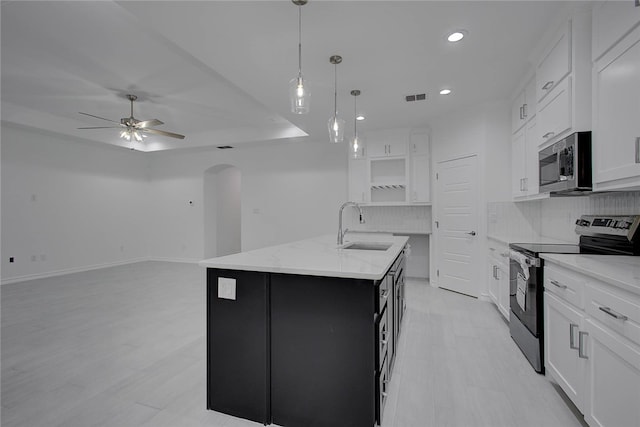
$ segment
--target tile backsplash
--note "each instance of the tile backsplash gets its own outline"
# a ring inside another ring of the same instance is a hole
[[[506,238],[511,241],[518,240],[525,241],[534,239],[538,237],[545,237],[573,243],[577,243],[579,236],[574,232],[576,219],[585,214],[608,214],[613,215],[640,214],[640,192],[610,192],[612,193],[593,194],[587,197],[560,197],[516,203],[512,202],[492,202],[487,204],[487,231],[488,235]]]
[[[365,221],[364,225],[359,223],[358,212],[356,208],[346,208],[344,215],[344,222],[346,227],[354,231],[381,231],[396,232],[419,233],[427,233],[431,232],[431,206],[420,205],[410,206],[385,206],[363,205],[362,208]]]

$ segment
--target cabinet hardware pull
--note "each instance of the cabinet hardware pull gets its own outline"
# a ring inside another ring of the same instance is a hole
[[[544,137],[542,138],[546,139],[551,137],[555,135],[555,132],[554,132],[550,131],[552,132],[548,132],[542,136]]]
[[[523,111],[523,106],[520,106],[519,110],[520,116],[521,121],[523,118],[524,120]]]
[[[558,281],[554,280],[550,280],[550,283],[561,289],[567,289],[567,285],[560,284]]]
[[[542,87],[543,90],[548,90],[552,88],[554,84],[554,81],[547,81]]]
[[[472,236],[474,236],[476,235],[476,232],[474,231],[472,231],[470,232],[465,233]]]
[[[635,141],[635,163],[640,163],[640,137],[637,137]]]
[[[569,347],[572,349],[579,349],[579,347],[575,345],[574,346],[575,337],[574,328],[577,329],[579,325],[571,323],[569,324],[570,328],[570,340]]]
[[[588,357],[584,351],[584,337],[589,335],[588,332],[579,331],[578,336],[579,337],[578,352],[579,357],[584,359],[588,359]]]
[[[497,268],[494,264],[492,267],[493,267],[493,272],[492,274],[493,278],[497,280],[496,273]]]
[[[599,309],[600,310],[609,315],[619,320],[625,321],[628,320],[628,317],[624,315],[617,313],[610,308],[608,307],[600,306]]]

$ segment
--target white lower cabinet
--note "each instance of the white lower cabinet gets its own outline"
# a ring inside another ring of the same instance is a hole
[[[592,427],[619,427],[640,426],[640,296],[622,290],[610,284],[546,261],[545,270],[544,322],[545,330],[545,362],[547,375],[553,378],[583,414],[586,422]]]
[[[546,371],[558,384],[580,410],[584,412],[584,380],[586,372],[586,359],[579,357],[579,334],[582,330],[584,337],[584,314],[578,309],[563,301],[549,292],[545,292],[544,321],[545,329]]]
[[[590,319],[585,322],[588,335],[588,372],[586,378],[589,383],[587,388],[587,404],[584,413],[586,422],[592,427],[600,426],[607,427],[640,426],[640,348],[597,322]]]
[[[509,318],[509,253],[506,245],[495,242],[489,242],[489,253],[487,265],[489,269],[488,273],[488,290],[489,296],[492,301],[498,308],[502,315],[508,320]]]

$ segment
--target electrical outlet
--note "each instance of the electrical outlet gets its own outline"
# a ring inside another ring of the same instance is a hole
[[[218,298],[233,300],[237,299],[236,298],[236,279],[230,278],[218,277]]]
[[[10,257],[9,260],[10,263],[14,263],[14,257]]]

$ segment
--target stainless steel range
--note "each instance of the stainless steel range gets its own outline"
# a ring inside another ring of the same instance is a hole
[[[544,373],[543,342],[543,302],[544,286],[543,270],[544,262],[539,255],[543,253],[620,255],[640,256],[640,215],[624,215],[620,216],[604,215],[584,215],[576,221],[576,231],[580,236],[579,245],[564,244],[510,243],[510,332],[512,337],[537,372]]]

